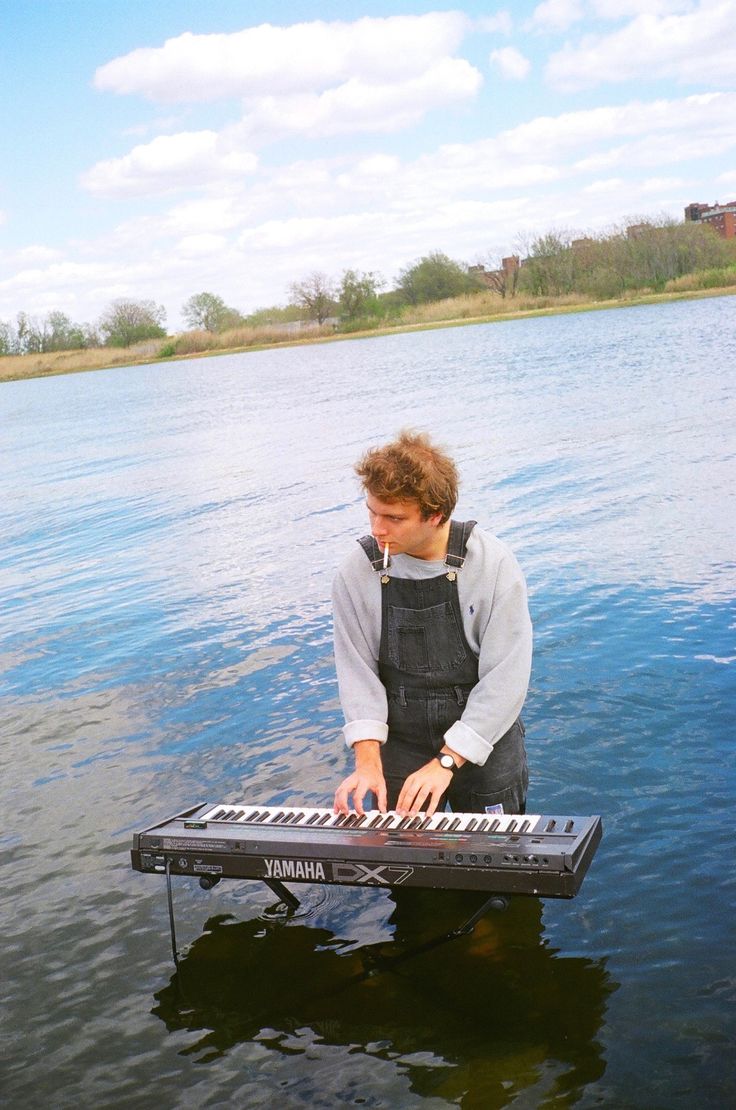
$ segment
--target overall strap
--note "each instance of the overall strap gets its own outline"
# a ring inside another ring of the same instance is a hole
[[[379,547],[378,543],[372,535],[365,535],[358,540],[372,566],[375,571],[381,571],[383,568],[383,553]]]
[[[445,565],[451,568],[459,569],[464,565],[468,540],[477,521],[472,520],[464,522],[451,520],[447,554],[445,558]]]

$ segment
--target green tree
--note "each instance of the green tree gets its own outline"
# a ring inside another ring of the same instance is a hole
[[[182,313],[190,328],[206,330],[212,332],[220,332],[244,323],[244,317],[235,309],[229,307],[220,296],[209,292],[204,292],[191,296],[182,307]]]
[[[42,327],[42,348],[44,352],[81,349],[87,346],[84,327],[75,323],[63,312],[55,310],[47,314]]]
[[[300,282],[291,283],[290,290],[294,302],[307,311],[309,318],[321,325],[336,311],[336,291],[333,284],[325,274],[318,272],[313,272]]]
[[[99,320],[99,332],[106,346],[127,347],[146,339],[166,337],[164,326],[166,315],[164,307],[156,305],[152,300],[135,301],[124,299],[118,299],[110,304]]]
[[[347,322],[369,317],[375,317],[381,315],[381,308],[378,296],[380,288],[385,284],[381,276],[371,272],[363,272],[349,269],[344,271],[337,291],[338,311],[342,321]]]
[[[568,233],[550,231],[532,241],[526,249],[526,257],[519,275],[519,287],[521,291],[540,296],[555,296],[570,293],[575,287],[575,258],[572,246],[572,236]]]
[[[441,300],[472,292],[478,292],[478,282],[465,267],[442,252],[436,251],[422,258],[413,265],[402,270],[397,284],[397,290],[404,301],[412,305]]]

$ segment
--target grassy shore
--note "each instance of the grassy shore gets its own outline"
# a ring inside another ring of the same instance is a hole
[[[496,294],[485,292],[405,309],[398,321],[361,331],[336,332],[330,327],[315,328],[306,333],[286,334],[281,329],[266,326],[236,329],[226,333],[189,332],[163,340],[150,340],[127,349],[105,348],[0,357],[0,381],[12,381],[127,366],[251,351],[279,347],[339,341],[436,328],[461,326],[575,312],[594,311],[715,296],[736,295],[736,286],[725,286],[705,289],[677,287],[658,293],[643,291],[609,301],[595,301],[581,296],[547,297],[522,297],[504,300]]]

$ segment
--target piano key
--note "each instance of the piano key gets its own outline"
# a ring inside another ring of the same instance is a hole
[[[320,807],[262,807],[254,808],[242,803],[220,803],[213,806],[198,819],[204,822],[219,821],[231,823],[280,826],[284,825],[342,829],[369,828],[384,831],[450,831],[447,825],[451,824],[453,833],[482,833],[487,831],[495,834],[510,833],[529,833],[543,819],[538,815],[495,815],[491,818],[471,813],[436,813],[430,817],[423,813],[414,816],[419,819],[408,821],[394,811],[383,814],[376,810],[368,810],[363,821],[358,822],[358,815],[352,810],[353,819],[348,822],[345,815],[336,815],[334,810]],[[556,818],[545,818],[544,832],[554,832],[558,826]],[[566,818],[564,828],[567,833],[575,831],[572,819]]]

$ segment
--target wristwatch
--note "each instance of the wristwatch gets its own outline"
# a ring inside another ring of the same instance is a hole
[[[445,769],[450,770],[454,773],[459,769],[452,756],[448,753],[439,753],[437,758],[441,766]]]

